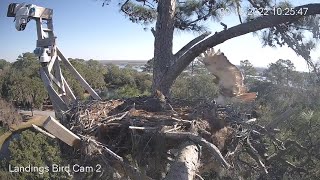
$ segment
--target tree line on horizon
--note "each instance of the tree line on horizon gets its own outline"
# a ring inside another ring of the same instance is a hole
[[[308,177],[320,177],[320,171],[316,168],[316,164],[320,165],[319,156],[317,149],[319,144],[320,130],[320,96],[319,98],[320,89],[314,74],[296,71],[294,66],[290,60],[284,60],[280,59],[274,63],[270,63],[268,67],[262,75],[268,78],[268,81],[260,81],[254,78],[257,74],[256,70],[248,60],[241,61],[240,65],[240,69],[245,76],[245,84],[249,87],[251,91],[258,92],[258,98],[254,105],[259,113],[259,121],[266,123],[277,114],[284,111],[288,106],[293,106],[299,115],[295,117],[291,117],[287,120],[288,124],[282,124],[280,127],[283,131],[280,136],[283,140],[288,138],[296,140],[304,146],[308,148],[308,152],[313,160],[307,163],[303,157],[297,157],[297,152],[292,152],[287,155],[290,160],[295,159],[294,163],[307,165],[310,170]],[[137,71],[128,67],[122,69],[114,65],[110,65],[105,67],[100,65],[98,61],[91,60],[87,61],[80,59],[69,59],[74,66],[84,77],[95,90],[105,90],[110,93],[103,96],[104,91],[101,91],[101,95],[106,99],[134,97],[144,95],[151,95],[151,77],[150,73]],[[0,76],[1,98],[8,101],[19,100],[33,101],[34,107],[40,106],[48,96],[39,77],[38,71],[39,65],[36,57],[31,53],[25,53],[18,57],[17,61],[10,63],[0,59]],[[60,156],[59,149],[55,142],[42,135],[31,130],[26,130],[20,135],[23,141],[17,140],[10,142],[10,152],[13,154],[12,159],[3,160],[0,166],[0,177],[12,177],[6,171],[7,163],[16,164],[23,163],[26,157],[31,162],[38,164],[58,162],[66,163],[71,160]],[[183,99],[187,99],[195,101],[198,99],[212,100],[216,97],[218,89],[214,81],[214,76],[208,73],[201,63],[195,63],[188,66],[187,71],[180,75],[173,86],[171,92],[173,98]],[[71,78],[69,72],[63,72],[74,91],[78,97],[85,99],[85,92],[81,87],[77,81]],[[38,175],[39,178],[50,177],[55,177],[68,179],[67,174],[47,174],[45,175]],[[40,152],[39,146],[47,148],[46,152],[40,153],[39,156],[34,157],[32,152]],[[18,178],[31,178],[30,175],[21,173]],[[2,123],[2,127],[0,132],[5,132],[9,127]],[[288,172],[291,170],[279,168],[278,176],[280,177],[282,171]],[[311,139],[302,138],[302,133],[304,137],[310,137]],[[3,102],[1,106],[7,106]],[[308,132],[305,128],[309,128]]]
[[[73,65],[92,87],[99,92],[103,99],[122,98],[133,97],[147,95],[151,95],[152,77],[151,73],[153,65],[153,59],[149,60],[142,68],[142,72],[133,69],[129,66],[122,68],[112,64],[103,66],[97,60],[87,60],[76,58],[68,58]],[[17,61],[11,63],[3,59],[0,60],[0,92],[1,98],[11,102],[14,102],[22,107],[29,107],[41,109],[46,100],[49,100],[48,95],[44,87],[38,71],[40,64],[36,56],[32,53],[24,53],[18,56]],[[171,93],[172,97],[181,98],[209,98],[213,99],[217,94],[217,88],[214,82],[215,77],[209,74],[204,65],[200,61],[195,61],[189,65],[183,73],[178,77],[173,86]],[[242,60],[239,67],[245,78],[245,83],[250,86],[257,81],[254,76],[261,76],[266,77],[268,81],[277,84],[281,84],[285,82],[295,87],[308,85],[311,81],[312,74],[305,72],[298,72],[291,61],[280,59],[274,63],[270,63],[268,67],[262,72],[258,73],[256,69],[249,60]],[[72,89],[77,97],[82,100],[86,98],[85,91],[71,74],[62,66],[63,73]]]

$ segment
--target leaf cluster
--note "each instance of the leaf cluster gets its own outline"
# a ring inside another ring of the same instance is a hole
[[[180,75],[175,82],[172,88],[172,96],[175,98],[193,100],[205,99],[210,100],[208,99],[213,99],[217,96],[218,92],[218,88],[214,81],[215,77],[207,72],[196,73],[196,72],[192,75],[190,71],[186,71]]]
[[[24,53],[18,57],[17,61],[13,62],[8,68],[2,76],[1,86],[1,94],[5,99],[10,100],[18,101],[24,104],[26,103],[30,103],[37,108],[41,108],[43,102],[47,95],[39,74],[39,67],[40,65],[36,56],[32,53]]]
[[[203,23],[208,20],[212,20],[219,21],[222,16],[231,12],[236,8],[240,6],[240,0],[187,0],[185,1],[176,1],[175,20],[174,27],[180,30],[194,31],[198,32],[202,32],[207,31],[207,27]],[[153,1],[143,0],[125,0],[124,2],[120,2],[119,4],[121,12],[127,17],[128,17],[131,22],[145,25],[149,25],[155,23],[158,13],[159,13],[157,9],[158,1],[154,0]],[[102,4],[105,5],[106,1]]]
[[[107,97],[110,98],[132,97],[138,96],[141,95],[148,95],[151,93],[151,89],[152,81],[151,75],[143,72],[138,72],[130,67],[120,68],[114,65],[108,65],[107,67],[108,71],[106,75],[105,76],[105,82],[107,83],[108,93]]]

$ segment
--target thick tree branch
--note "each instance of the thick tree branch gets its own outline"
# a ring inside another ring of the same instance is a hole
[[[211,34],[210,32],[206,32],[201,35],[195,38],[188,43],[177,52],[174,56],[177,60],[179,58],[193,46],[198,43],[204,39],[209,35]]]
[[[198,146],[197,146],[192,142],[185,142],[180,149],[175,161],[171,164],[170,169],[167,175],[164,180],[189,179],[194,179],[195,176],[198,169],[200,156],[200,150]]]
[[[248,1],[254,8],[258,9],[262,6],[257,5],[256,3],[251,0],[248,0]]]
[[[175,133],[171,132],[173,133],[165,133],[163,134],[167,137],[178,139],[180,139],[187,138],[196,143],[206,148],[212,153],[214,157],[223,167],[227,169],[231,167],[231,165],[226,161],[218,148],[213,144],[204,139],[205,138],[200,137],[188,132],[183,132]]]
[[[170,83],[172,84],[175,79],[194,59],[207,49],[215,46],[235,37],[237,37],[248,33],[257,31],[266,28],[275,26],[283,23],[294,22],[298,20],[304,16],[279,16],[269,15],[267,16],[262,16],[255,19],[251,21],[232,27],[228,29],[215,34],[199,43],[195,45],[191,48],[178,59],[172,67],[167,74],[167,76],[163,79],[162,83]],[[308,10],[305,16],[320,14],[320,6],[319,2],[314,4],[309,4],[301,6],[296,7],[295,10],[302,8],[307,8]]]
[[[154,28],[152,26],[151,31],[152,33],[155,38],[155,35],[156,33]]]

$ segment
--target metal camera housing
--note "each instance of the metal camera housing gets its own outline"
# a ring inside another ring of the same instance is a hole
[[[12,3],[8,6],[7,17],[14,17],[15,19],[15,27],[18,31],[22,31],[26,29],[27,24],[31,19],[36,18],[41,18],[45,20],[51,19],[52,18],[53,10],[48,8],[40,7],[32,4],[20,3],[22,4],[16,3]]]

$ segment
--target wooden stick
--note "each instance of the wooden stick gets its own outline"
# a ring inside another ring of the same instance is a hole
[[[179,119],[174,117],[171,117],[171,119],[179,122],[183,122],[192,123],[192,121],[188,120]]]
[[[178,130],[182,127],[181,126],[177,126],[173,128],[165,131],[163,132],[166,133]]]
[[[254,118],[253,118],[248,120],[247,119],[246,123],[251,123],[256,121],[258,119]]]
[[[262,161],[260,156],[258,152],[251,144],[249,138],[247,138],[247,145],[249,146],[248,153],[256,162],[261,169],[262,169],[265,174],[268,174],[268,171],[266,167]]]
[[[122,162],[123,162],[123,158],[115,153],[111,150],[108,148],[103,144],[97,141],[87,137],[80,134],[77,134],[84,139],[85,139],[90,142],[91,142],[96,146],[101,148],[105,150],[112,156],[116,159]]]
[[[133,129],[144,130],[155,130],[159,128],[157,127],[141,127],[133,126],[129,126],[129,129]]]
[[[90,138],[91,142],[92,142],[99,147],[101,147],[105,150],[112,156],[118,160],[122,162],[123,162],[123,158],[115,153],[104,145],[103,144],[91,139]]]
[[[56,137],[53,135],[49,133],[37,126],[33,124],[32,123],[32,127],[41,133],[45,135],[50,137],[51,138],[55,139]]]
[[[106,123],[109,123],[116,120],[121,120],[130,112],[128,111],[124,112],[120,117],[117,117],[120,113],[116,115],[112,116],[109,117],[105,119],[100,121],[101,123],[106,121]]]

